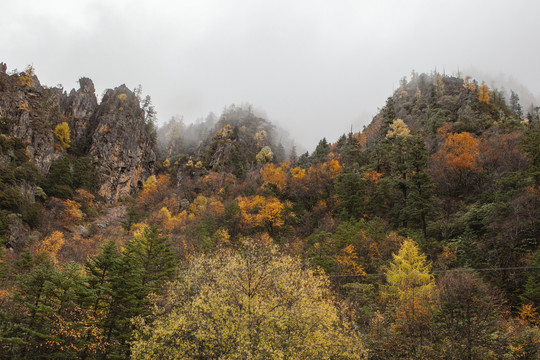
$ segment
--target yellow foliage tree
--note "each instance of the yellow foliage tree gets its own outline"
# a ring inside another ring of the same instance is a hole
[[[62,122],[55,127],[54,133],[57,138],[61,144],[63,148],[69,148],[71,143],[69,126],[67,122]]]
[[[140,206],[145,208],[149,208],[154,205],[162,201],[170,192],[169,188],[170,184],[170,177],[166,174],[161,174],[157,177],[153,175],[147,178],[143,185],[143,190],[139,192],[138,197]]]
[[[131,226],[131,233],[133,236],[134,237],[139,237],[143,236],[144,233],[147,228],[151,227],[147,224],[143,222],[139,223],[136,223]]]
[[[263,142],[266,140],[267,136],[267,132],[264,130],[260,130],[255,134],[253,138],[256,142],[258,147],[262,146]]]
[[[157,180],[155,175],[150,175],[152,176],[148,177],[146,181],[144,182],[143,187],[144,190],[149,190],[155,188],[157,184]]]
[[[431,300],[435,286],[433,275],[430,273],[431,269],[431,265],[427,260],[426,256],[422,254],[414,240],[407,238],[401,246],[397,254],[393,254],[393,259],[386,274],[386,278],[388,283],[387,289],[389,294],[403,302],[416,297],[430,299]]]
[[[478,88],[478,100],[483,103],[488,104],[490,103],[490,94],[488,86],[483,82],[482,83]]]
[[[37,254],[41,254],[45,253],[50,256],[54,263],[58,263],[57,256],[59,251],[65,243],[65,239],[63,233],[59,231],[54,231],[53,233],[43,239],[41,242],[34,246],[34,252]]]
[[[410,131],[408,127],[402,119],[396,119],[390,126],[390,128],[385,137],[391,139],[396,137],[401,136],[405,137],[410,136]]]
[[[228,244],[230,240],[230,236],[231,237],[227,229],[221,228],[215,232],[214,237],[215,238],[218,245]]]
[[[423,338],[429,334],[431,321],[435,309],[436,291],[434,278],[431,272],[431,266],[426,257],[419,249],[414,240],[407,238],[401,246],[397,254],[393,254],[393,260],[385,274],[388,282],[386,295],[392,302],[390,318],[392,322],[391,331],[394,335],[393,339],[395,343],[390,347],[396,348],[397,358],[424,358],[421,349],[416,349],[415,344],[423,342]]]
[[[340,307],[330,290],[329,278],[304,267],[300,260],[279,253],[277,247],[271,244],[246,242],[242,248],[236,251],[225,249],[211,256],[197,256],[180,276],[180,280],[171,283],[166,294],[157,300],[160,306],[156,306],[152,315],[145,321],[140,317],[136,324],[137,328],[131,350],[134,359],[290,359],[364,359],[366,355],[362,342],[358,335],[340,314]]]
[[[157,215],[155,220],[160,226],[164,231],[165,234],[173,232],[177,230],[183,230],[187,219],[187,215],[186,211],[182,211],[182,212],[178,214],[173,216],[167,207],[163,206],[160,210]]]
[[[214,197],[210,197],[207,204],[207,211],[215,218],[217,218],[223,215],[225,211],[225,208],[222,202],[218,199]]]
[[[19,80],[18,78],[19,85],[26,87],[32,87],[34,84],[33,78],[34,74],[34,69],[30,64],[25,70],[25,71],[20,73],[19,76]]]
[[[190,205],[190,211],[195,215],[200,215],[206,212],[207,207],[208,203],[208,198],[202,195],[198,195],[193,201]]]
[[[290,172],[292,177],[295,179],[303,179],[306,175],[306,171],[305,169],[298,167],[294,167],[296,168],[292,168]]]

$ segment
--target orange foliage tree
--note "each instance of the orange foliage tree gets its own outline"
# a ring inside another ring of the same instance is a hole
[[[270,235],[274,233],[276,229],[284,226],[285,206],[280,200],[275,197],[265,197],[258,195],[254,196],[244,197],[238,197],[236,201],[240,209],[241,225],[245,228],[261,228],[267,230]]]
[[[451,133],[449,123],[438,130],[438,135],[442,138],[442,142],[438,151],[432,158],[431,169],[435,179],[441,182],[445,182],[448,187],[468,187],[468,178],[470,174],[481,171],[478,161],[480,151],[481,141],[467,132],[457,133]]]
[[[358,262],[359,261],[358,256],[356,250],[352,244],[348,244],[336,257],[335,260],[337,264],[341,274],[354,275],[363,275],[366,273],[362,267]]]
[[[267,164],[261,171],[261,179],[263,183],[261,187],[274,188],[281,192],[285,187],[287,183],[287,173],[290,166],[290,162],[284,162],[277,166],[272,163]]]

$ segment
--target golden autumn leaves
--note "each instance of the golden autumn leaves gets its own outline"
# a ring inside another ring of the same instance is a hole
[[[276,246],[267,240],[257,241],[250,239],[242,244],[239,250],[224,249],[211,256],[200,255],[193,259],[187,268],[182,271],[178,279],[170,284],[165,295],[158,297],[152,320],[137,321],[138,331],[132,344],[132,359],[191,359],[195,358],[252,359],[363,359],[366,354],[358,334],[342,316],[339,303],[331,293],[328,278],[303,266],[300,260],[281,253]]]

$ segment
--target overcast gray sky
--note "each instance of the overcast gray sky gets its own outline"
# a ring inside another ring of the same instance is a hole
[[[132,89],[141,83],[144,93],[151,96],[161,123],[176,114],[183,115],[187,123],[214,111],[218,116],[225,105],[247,103],[264,111],[270,120],[289,130],[293,138],[310,149],[323,137],[333,142],[353,124],[356,132],[369,121],[397,85],[401,77],[410,75],[411,70],[429,72],[435,69],[454,74],[459,69],[523,85],[537,98],[540,93],[540,47],[536,41],[540,32],[540,1],[409,0],[405,1],[363,0],[250,1],[246,0],[131,0],[0,0],[0,61],[6,62],[9,70],[33,64],[42,83],[51,86],[61,83],[69,91],[83,75],[93,79],[99,96],[103,90],[124,83]]]

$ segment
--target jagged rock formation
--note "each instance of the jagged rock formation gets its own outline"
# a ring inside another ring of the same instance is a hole
[[[53,162],[63,157],[63,152],[56,146],[52,127],[58,122],[58,104],[61,93],[60,89],[46,89],[41,86],[38,79],[31,72],[10,76],[6,72],[5,63],[0,69],[0,110],[1,132],[11,137],[16,137],[22,140],[26,147],[26,154],[38,167],[41,173],[47,173]]]
[[[153,166],[156,159],[155,150],[155,141],[152,137],[144,118],[144,111],[140,108],[138,99],[133,92],[123,85],[113,90],[108,90],[97,110],[95,116],[99,122],[92,136],[92,144],[90,152],[98,166],[98,171],[100,178],[100,185],[99,194],[108,201],[112,202],[123,196],[132,194],[135,189],[142,187],[143,182],[153,171]]]
[[[95,93],[95,88],[91,79],[83,77],[79,80],[80,88],[76,92],[73,88],[68,96],[63,96],[61,103],[61,108],[64,115],[71,119],[72,129],[72,145],[83,151],[88,149],[90,137],[88,135],[97,124],[97,120],[94,114],[98,105],[97,99]]]
[[[0,67],[0,132],[8,138],[18,138],[22,140],[28,158],[37,165],[41,175],[46,176],[54,161],[63,159],[69,153],[71,157],[92,156],[99,179],[98,192],[108,202],[114,202],[123,196],[132,195],[153,172],[155,159],[155,138],[152,127],[145,119],[145,112],[140,105],[140,99],[124,85],[108,91],[99,105],[92,80],[85,78],[79,79],[80,88],[67,93],[58,88],[42,87],[31,68],[23,72],[10,75],[6,72],[7,66],[1,62]],[[72,147],[65,149],[54,134],[55,127],[65,121],[69,126]],[[7,163],[11,161],[8,154],[0,154],[0,163]]]

